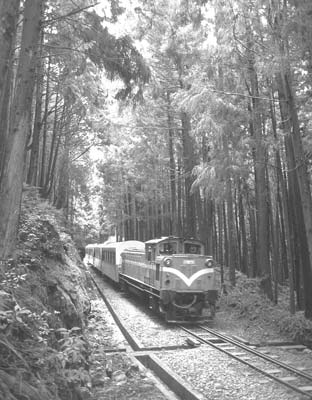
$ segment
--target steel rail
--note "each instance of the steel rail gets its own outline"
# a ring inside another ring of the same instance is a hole
[[[199,334],[195,333],[181,325],[178,325],[181,329],[193,336],[198,340],[203,343],[205,343],[218,350],[226,354],[240,362],[246,365],[260,373],[299,393],[305,396],[308,396],[309,399],[312,400],[312,395],[296,386],[294,386],[282,379],[281,379],[274,375],[241,358],[236,355],[212,342],[201,337]],[[236,346],[241,347],[229,338],[224,336],[223,340],[228,343],[238,345]],[[208,331],[208,332],[217,336],[213,331],[209,332],[209,329],[199,326],[200,328]],[[268,359],[265,361],[271,361],[271,359]],[[311,376],[307,379],[311,380]],[[275,363],[276,360],[272,359]],[[248,349],[248,351],[254,349]],[[261,352],[261,356],[264,356]],[[302,372],[297,370],[295,371]],[[241,345],[241,343],[238,344]],[[263,358],[265,357],[260,357]]]
[[[234,339],[221,334],[218,332],[200,325],[200,328],[218,337],[247,351],[248,352],[253,354],[270,362],[279,366],[312,382],[312,375],[304,373],[304,372],[286,364],[258,351],[249,347],[249,346],[242,343],[237,340]]]

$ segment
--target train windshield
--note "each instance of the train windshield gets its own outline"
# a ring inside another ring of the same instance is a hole
[[[184,250],[186,254],[201,254],[201,245],[192,243],[185,243]]]
[[[162,254],[176,254],[177,252],[177,243],[175,242],[169,242],[167,243],[161,243],[159,247],[159,253]]]

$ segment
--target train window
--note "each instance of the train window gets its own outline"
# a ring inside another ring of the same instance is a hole
[[[200,247],[199,245],[191,244],[185,244],[185,253],[196,254],[200,254]]]
[[[177,243],[173,242],[174,243],[170,242],[172,243],[165,243],[161,244],[159,250],[160,254],[176,254],[177,250]]]

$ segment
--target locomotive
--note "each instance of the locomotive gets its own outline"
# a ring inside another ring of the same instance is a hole
[[[147,301],[150,309],[163,315],[167,323],[175,323],[205,322],[214,318],[218,291],[216,287],[214,264],[212,257],[204,254],[204,245],[200,241],[193,239],[186,239],[178,237],[163,237],[145,242],[135,241],[116,242],[104,244],[88,245],[86,251],[85,262],[91,265],[114,282],[121,286],[122,290],[132,292]]]

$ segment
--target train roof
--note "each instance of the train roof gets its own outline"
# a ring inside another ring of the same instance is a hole
[[[164,237],[152,239],[145,242],[134,240],[125,241],[119,242],[108,242],[92,244],[87,245],[86,248],[105,248],[110,249],[117,248],[121,250],[129,249],[134,250],[133,249],[144,250],[145,243],[149,245],[155,244],[155,245],[163,242],[173,240],[171,241],[190,242],[194,242],[203,244],[202,241],[198,240],[194,238],[185,238],[174,236],[162,236]]]
[[[85,246],[87,247],[85,248],[91,248],[97,245],[98,244],[89,244]]]
[[[164,237],[152,239],[148,241],[145,242],[145,244],[157,244],[167,240],[181,240],[181,238],[172,236],[167,236],[169,237]]]
[[[193,242],[202,243],[201,241],[194,238],[185,238],[173,236],[168,236],[164,237],[153,239],[150,240],[145,242],[145,244],[156,244],[161,243],[161,242],[170,240],[183,242],[188,241]]]
[[[90,247],[102,248],[109,249],[117,249],[121,250],[129,248],[133,249],[144,249],[144,242],[134,240],[130,240],[128,241],[116,242],[104,243],[91,245]]]

